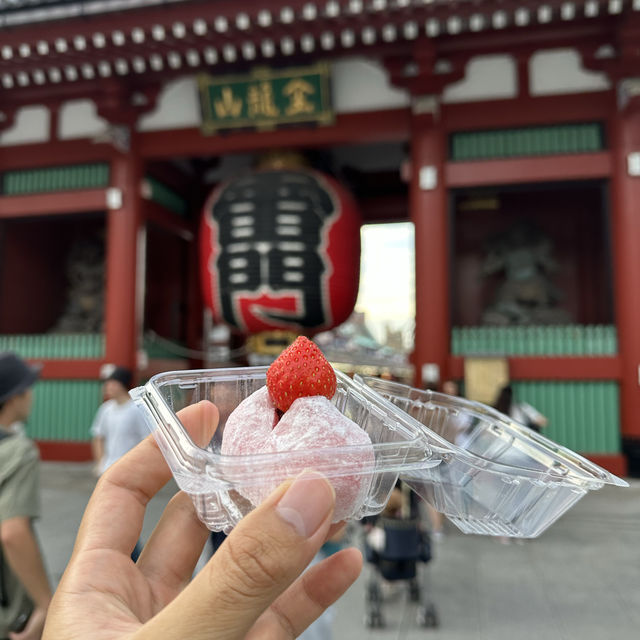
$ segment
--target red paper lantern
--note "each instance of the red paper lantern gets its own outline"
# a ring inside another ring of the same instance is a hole
[[[283,329],[312,333],[339,325],[348,318],[354,307],[358,288],[360,256],[360,217],[353,199],[343,187],[330,177],[309,169],[258,171],[222,184],[213,191],[204,207],[201,232],[201,271],[205,301],[217,321],[226,323],[246,333]]]

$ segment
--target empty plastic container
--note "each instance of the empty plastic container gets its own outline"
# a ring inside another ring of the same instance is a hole
[[[354,376],[355,383],[373,390],[388,402],[388,411],[394,406],[423,426],[423,434],[434,452],[443,457],[440,465],[402,471],[401,476],[414,491],[445,515],[463,532],[528,538],[538,536],[590,490],[599,489],[605,485],[628,486],[624,481],[572,451],[559,445],[491,408],[478,403],[375,378]]]

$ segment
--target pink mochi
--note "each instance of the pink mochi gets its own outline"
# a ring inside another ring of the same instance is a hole
[[[365,431],[344,415],[324,396],[298,398],[278,421],[278,415],[267,388],[263,387],[249,396],[231,413],[224,427],[221,450],[224,455],[244,456],[279,452],[283,454],[276,468],[256,469],[256,485],[237,488],[240,494],[257,506],[285,479],[293,477],[306,469],[313,469],[331,476],[326,470],[330,466],[332,471],[337,468],[340,475],[328,477],[336,492],[335,522],[343,520],[356,514],[367,495],[374,465],[374,454],[371,440]],[[296,452],[287,457],[286,452]]]

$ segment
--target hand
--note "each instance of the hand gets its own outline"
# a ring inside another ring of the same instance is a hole
[[[24,629],[20,633],[9,632],[9,640],[39,640],[42,636],[47,610],[41,607],[35,607],[31,614]]]
[[[84,516],[70,563],[52,600],[45,628],[43,640],[177,640],[286,639],[296,637],[349,588],[361,571],[362,559],[357,549],[345,549],[316,565],[300,576],[323,543],[336,529],[330,525],[335,499],[332,487],[318,474],[308,472],[276,489],[264,503],[243,519],[195,579],[189,580],[209,533],[196,516],[190,497],[180,492],[171,500],[136,565],[129,556],[139,536],[147,503],[171,476],[152,435],[113,466],[100,478]],[[219,421],[216,406],[206,401],[186,408],[178,415],[196,444],[208,444]]]

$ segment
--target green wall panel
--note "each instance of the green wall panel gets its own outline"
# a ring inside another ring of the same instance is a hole
[[[98,359],[104,357],[105,349],[104,334],[5,334],[0,336],[0,351],[13,351],[25,358],[42,359]]]
[[[522,326],[500,327],[485,326],[473,327],[453,327],[451,338],[451,351],[453,355],[532,355],[558,356],[562,355],[593,356],[616,355],[618,350],[616,326],[610,325],[570,325],[550,326]]]
[[[600,123],[578,123],[578,124],[485,131],[457,132],[450,135],[450,156],[453,161],[463,161],[544,155],[582,153],[599,151],[605,148],[604,131]]]
[[[146,353],[149,358],[168,359],[184,359],[189,350],[186,345],[175,341],[157,337],[153,334],[143,336],[143,347]]]
[[[27,433],[31,438],[43,440],[61,440],[86,441],[90,439],[89,431],[95,414],[102,401],[101,381],[73,380],[42,380],[35,384],[33,410],[27,425]]]
[[[73,165],[38,169],[7,171],[2,176],[2,195],[23,195],[79,189],[102,188],[109,186],[110,166],[105,163]]]
[[[110,181],[110,168],[108,163],[94,163],[32,169],[7,171],[0,175],[0,195],[6,196],[27,195],[79,189],[108,188]],[[178,214],[183,216],[187,214],[187,202],[180,194],[161,182],[148,176],[146,182],[149,188],[149,196],[151,200]]]
[[[186,215],[187,211],[187,201],[175,191],[168,187],[164,184],[153,178],[147,177],[146,180],[149,186],[151,200],[182,216]]]
[[[614,381],[572,381],[568,382],[550,381],[517,381],[512,383],[516,399],[529,403],[549,418],[549,426],[542,432],[553,440],[578,452],[606,454],[620,453],[619,385]]]

